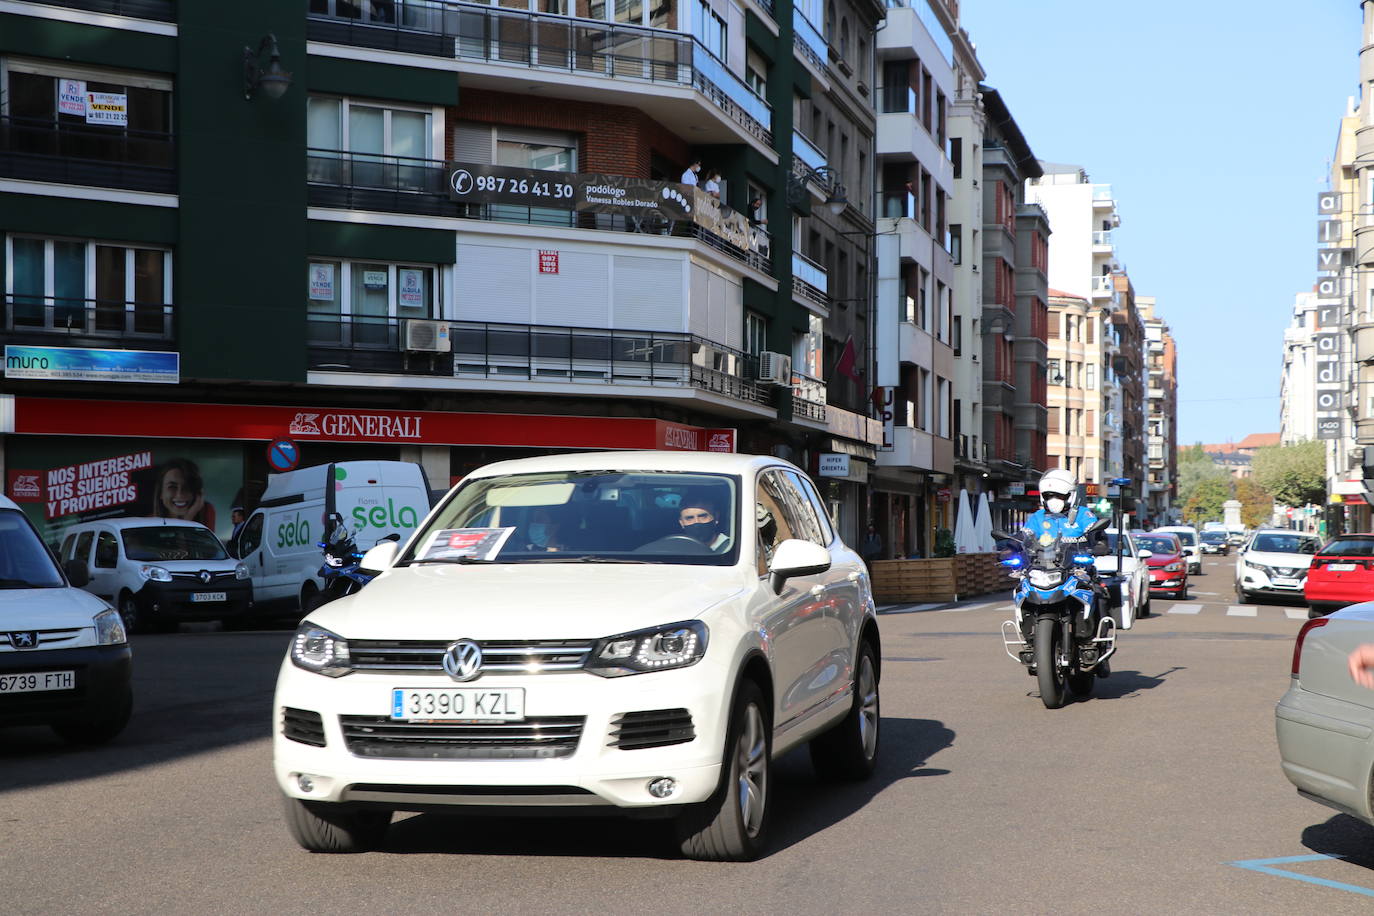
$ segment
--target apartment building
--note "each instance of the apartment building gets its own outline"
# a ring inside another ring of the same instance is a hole
[[[1048,383],[1048,466],[1067,468],[1084,484],[1102,484],[1102,401],[1101,386],[1109,336],[1102,332],[1110,317],[1110,313],[1092,300],[1053,289],[1049,292],[1049,334],[1046,379]]]
[[[705,1],[683,7],[550,2],[492,6],[447,2],[176,3],[172,0],[56,0],[0,10],[0,204],[7,355],[0,419],[7,487],[45,527],[101,512],[151,512],[152,468],[177,465],[203,485],[211,526],[227,534],[231,506],[253,502],[268,476],[267,442],[289,437],[306,465],[365,457],[416,460],[440,488],[488,460],[576,448],[728,449],[785,455],[815,473],[845,538],[856,540],[881,429],[869,416],[872,200],[874,28],[885,12],[877,2]],[[838,477],[820,477],[820,455],[849,457]],[[117,468],[87,487],[82,474]],[[89,498],[64,502],[69,483]]]
[[[1047,276],[1051,219],[1041,205],[1025,200],[1027,181],[1040,178],[1043,172],[999,92],[988,85],[979,86],[987,119],[982,148],[982,295],[983,437],[987,444],[988,488],[1003,497],[997,504],[1004,514],[1017,507],[1008,497],[1020,496],[1047,468],[1046,440],[1048,424],[1046,381],[1049,313]]]
[[[1145,365],[1146,347],[1144,326],[1132,282],[1125,270],[1117,270],[1111,276],[1115,289],[1115,308],[1112,314],[1112,324],[1117,331],[1119,343],[1117,355],[1113,357],[1113,369],[1120,391],[1121,477],[1132,480],[1130,487],[1132,511],[1139,518],[1149,518],[1144,494],[1149,484],[1146,456],[1146,421],[1148,410]]]
[[[1284,345],[1280,392],[1280,442],[1285,445],[1316,439],[1316,358],[1314,338],[1318,317],[1317,296],[1314,291],[1296,294],[1290,325],[1284,329]]]
[[[1145,345],[1146,393],[1148,438],[1147,442],[1146,519],[1157,525],[1174,520],[1182,508],[1177,506],[1177,420],[1178,363],[1176,343],[1165,320],[1158,314],[1155,297],[1139,296],[1137,301],[1144,333]]]
[[[884,541],[928,557],[938,528],[954,528],[950,495],[954,450],[954,344],[953,260],[949,218],[954,189],[954,165],[950,158],[949,105],[955,94],[954,49],[947,27],[950,10],[943,3],[914,0],[910,5],[888,8],[886,23],[877,35],[879,59],[877,166],[881,212],[878,222],[877,380],[888,415],[886,449],[879,454],[874,481],[874,516],[892,520]]]

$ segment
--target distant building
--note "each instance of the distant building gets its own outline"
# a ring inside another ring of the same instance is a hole
[[[1147,383],[1147,421],[1148,433],[1147,456],[1148,473],[1146,498],[1148,517],[1157,523],[1174,517],[1177,494],[1177,347],[1168,325],[1157,313],[1155,298],[1142,296],[1137,299],[1145,332]]]
[[[1251,467],[1252,459],[1259,448],[1280,444],[1281,433],[1268,433],[1250,434],[1238,443],[1232,442],[1201,445],[1203,449],[1215,463],[1229,471],[1235,479],[1248,478],[1252,474]]]
[[[1317,326],[1317,295],[1313,292],[1303,292],[1295,297],[1291,325],[1284,330],[1284,348],[1281,384],[1280,425],[1280,442],[1286,445],[1316,438],[1315,407],[1316,390],[1314,333]]]

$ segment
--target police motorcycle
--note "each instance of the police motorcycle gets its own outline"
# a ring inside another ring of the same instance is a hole
[[[1093,557],[1108,553],[1105,541],[1090,550],[1085,541],[1110,526],[1110,519],[1098,519],[1079,536],[1061,531],[1036,536],[1030,531],[1016,536],[993,532],[1008,554],[1001,562],[1018,581],[1013,592],[1015,617],[1001,624],[1005,652],[1038,679],[1042,701],[1048,709],[1061,708],[1073,696],[1085,699],[1091,695],[1096,678],[1109,676],[1108,659],[1115,653],[1117,622],[1110,611],[1111,594],[1097,577]]]
[[[329,602],[358,591],[376,576],[361,569],[362,552],[358,550],[353,533],[346,525],[342,515],[335,513],[328,518],[326,540],[316,543],[324,551],[324,560],[316,575],[325,583],[317,594],[314,607],[318,607]],[[378,541],[399,540],[399,534],[391,534]]]

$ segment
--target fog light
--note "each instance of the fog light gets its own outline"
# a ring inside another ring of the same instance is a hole
[[[312,779],[309,775],[303,774],[299,774],[297,779],[298,787],[302,792],[307,793],[311,792],[315,786]]]
[[[668,798],[675,793],[677,786],[676,781],[670,777],[657,777],[650,781],[647,787],[649,794],[655,798],[662,799]]]

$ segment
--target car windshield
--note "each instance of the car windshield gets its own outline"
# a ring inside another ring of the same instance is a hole
[[[122,533],[125,553],[129,560],[144,561],[200,560],[218,560],[228,558],[228,554],[216,536],[206,528],[177,525],[165,525],[124,529]]]
[[[1179,540],[1180,544],[1186,546],[1195,546],[1197,542],[1193,533],[1188,531],[1169,531],[1168,533]]]
[[[1178,553],[1180,549],[1177,539],[1177,535],[1166,536],[1162,535],[1143,535],[1136,538],[1141,549],[1148,550],[1157,555],[1170,555]]]
[[[1338,537],[1318,552],[1320,556],[1374,557],[1374,538],[1354,537]]]
[[[1256,551],[1278,553],[1315,554],[1320,544],[1315,538],[1298,534],[1272,533],[1264,533],[1256,535],[1251,548]]]
[[[1205,532],[1201,534],[1200,538],[1203,543],[1218,544],[1225,543],[1227,539],[1227,535],[1222,532]]]
[[[54,560],[27,519],[21,512],[11,509],[0,509],[0,589],[51,588],[64,586],[65,582]]]
[[[413,541],[397,565],[440,563],[638,562],[707,565],[734,565],[739,551],[739,477],[681,472],[627,471],[566,471],[472,479],[464,483]]]

